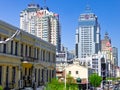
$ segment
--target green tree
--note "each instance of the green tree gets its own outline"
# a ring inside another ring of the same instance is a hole
[[[89,76],[89,80],[90,84],[96,88],[96,87],[100,86],[102,79],[102,77],[95,73],[94,73]]]
[[[78,90],[78,85],[76,84],[76,80],[71,76],[68,74],[66,77],[67,84],[66,85],[66,90]]]
[[[58,81],[58,79],[54,78],[50,81],[52,82],[48,82],[46,86],[46,89],[44,90],[65,90],[65,85],[64,81],[62,82]],[[69,75],[67,75],[66,78],[66,90],[78,90],[78,86],[75,81],[75,79]]]
[[[64,90],[64,83],[63,82],[59,82],[58,79],[54,78],[50,81],[52,82],[48,82],[46,86],[46,90]]]

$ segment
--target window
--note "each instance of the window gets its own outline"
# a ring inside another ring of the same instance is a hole
[[[23,56],[23,44],[21,44],[21,56]]]
[[[38,71],[38,80],[40,83],[40,68]]]
[[[50,53],[49,51],[48,58],[48,62],[50,62]]]
[[[28,49],[27,44],[26,46],[25,53],[26,57],[27,55],[28,51],[27,53]]]
[[[43,51],[43,61],[45,61],[45,51]]]
[[[69,74],[71,74],[71,71],[69,71]]]
[[[13,41],[11,41],[11,54],[13,54]]]
[[[76,74],[78,74],[78,71],[76,71]]]
[[[18,53],[18,42],[15,42],[15,55],[19,54]]]
[[[3,47],[3,53],[6,53],[6,44],[4,44]],[[6,40],[5,37],[4,40]]]
[[[42,82],[44,82],[44,69],[42,69]]]
[[[36,58],[36,48],[34,48],[34,58]]]
[[[37,47],[37,59],[39,59],[39,49]]]
[[[25,75],[27,75],[27,68],[25,68]]]
[[[16,70],[14,66],[12,69],[12,82],[15,83],[15,78],[16,74],[15,76]]]
[[[6,86],[8,86],[8,80],[9,74],[8,76],[9,71],[9,67],[7,65],[6,70]]]
[[[31,57],[32,53],[31,55],[32,47],[30,45],[29,50],[29,57]]]
[[[37,79],[37,69],[35,67],[35,83]]]
[[[49,79],[48,73],[49,71],[47,69],[47,83],[48,81],[48,77]]]

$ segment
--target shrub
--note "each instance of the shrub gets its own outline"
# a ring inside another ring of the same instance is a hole
[[[0,84],[0,90],[3,90],[3,88]]]

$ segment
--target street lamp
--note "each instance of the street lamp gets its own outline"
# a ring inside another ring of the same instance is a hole
[[[86,62],[87,74],[86,85],[86,90],[88,90],[88,77],[89,72],[88,68],[89,70],[88,66],[87,55],[86,53]]]
[[[67,57],[67,49],[65,52],[65,70],[64,68],[65,72],[65,90],[66,90],[66,69]]]
[[[60,54],[62,56],[63,62],[61,62],[62,66],[62,69],[64,77],[63,76],[64,82],[64,90],[66,90],[66,70],[67,58],[67,48],[64,52],[60,53],[57,54]],[[61,59],[61,61],[62,61],[62,60]]]

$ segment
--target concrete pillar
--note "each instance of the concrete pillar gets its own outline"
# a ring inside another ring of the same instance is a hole
[[[15,41],[13,41],[13,54],[15,54]]]
[[[18,42],[18,56],[22,55],[21,54],[21,44],[22,43]]]
[[[6,83],[6,66],[4,64],[2,67],[2,86],[5,87]]]
[[[6,66],[4,64],[2,71],[3,75],[2,73],[2,86],[5,87],[6,85]]]
[[[16,77],[12,75],[13,70],[12,72],[12,66],[9,66],[9,75],[8,73],[9,77],[9,79],[8,77],[10,84],[12,81],[12,77]]]
[[[19,73],[20,71],[19,66],[16,66],[15,69],[16,70],[15,73],[16,71],[15,76],[16,74],[15,82],[16,86],[15,84],[15,88],[20,87],[18,86],[18,82],[20,79]]]
[[[0,52],[3,52],[3,44],[0,44]],[[2,42],[4,40],[2,36],[1,39]]]
[[[11,53],[11,48],[12,50],[11,46],[11,42],[9,42],[5,45],[8,45],[6,46],[7,50],[7,53]]]
[[[23,56],[25,56],[25,44],[23,44]]]

